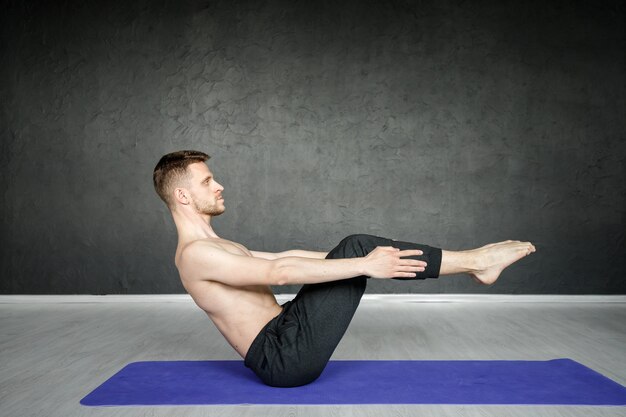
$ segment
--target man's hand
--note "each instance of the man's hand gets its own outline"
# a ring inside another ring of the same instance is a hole
[[[414,256],[424,254],[421,250],[401,250],[397,248],[387,246],[385,247],[377,247],[363,258],[364,274],[373,278],[408,278],[415,277],[417,272],[423,272],[427,266],[426,262],[412,259],[403,259],[402,257]]]

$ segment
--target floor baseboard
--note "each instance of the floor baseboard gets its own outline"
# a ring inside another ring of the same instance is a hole
[[[364,302],[375,301],[417,303],[470,303],[474,302],[515,303],[626,303],[626,295],[531,295],[491,294],[366,294],[363,298]],[[188,294],[161,294],[153,295],[140,295],[0,295],[0,304],[47,303],[177,303],[193,302]],[[293,299],[296,294],[279,294],[275,296],[278,302],[284,302]]]

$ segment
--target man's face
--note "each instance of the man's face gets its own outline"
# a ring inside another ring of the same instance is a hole
[[[187,168],[192,176],[191,183],[189,189],[192,201],[190,202],[198,213],[213,216],[217,216],[221,214],[225,211],[224,200],[221,195],[224,188],[213,177],[212,173],[204,162],[190,164]]]

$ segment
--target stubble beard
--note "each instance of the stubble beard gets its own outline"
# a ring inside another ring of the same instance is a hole
[[[198,213],[211,216],[219,216],[225,211],[225,207],[220,207],[219,203],[212,204],[206,201],[198,200],[194,197],[192,201],[195,209]]]

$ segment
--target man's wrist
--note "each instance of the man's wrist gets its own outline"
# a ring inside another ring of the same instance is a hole
[[[357,276],[367,275],[366,266],[366,260],[363,256],[358,258],[352,258],[353,262],[354,261],[357,274]]]

